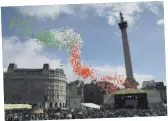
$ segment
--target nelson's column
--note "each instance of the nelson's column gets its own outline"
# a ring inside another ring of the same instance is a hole
[[[122,14],[120,11],[120,23],[118,23],[119,27],[121,31],[123,46],[124,58],[125,62],[126,74],[127,81],[134,85],[138,86],[138,82],[134,79],[132,66],[131,59],[130,51],[129,46],[127,34],[127,29],[128,25],[126,20],[125,22]],[[126,84],[125,87],[125,88],[129,88],[130,86]]]

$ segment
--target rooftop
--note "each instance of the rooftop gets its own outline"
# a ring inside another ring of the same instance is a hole
[[[129,89],[124,89],[113,92],[110,94],[123,94],[136,93],[152,93],[154,91],[150,90],[145,90],[139,89],[135,89],[127,88]]]

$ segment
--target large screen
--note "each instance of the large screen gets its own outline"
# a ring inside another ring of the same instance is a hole
[[[133,100],[129,99],[131,100],[126,100],[126,104],[127,106],[136,105],[138,104],[137,100],[133,99],[135,100],[131,99]]]

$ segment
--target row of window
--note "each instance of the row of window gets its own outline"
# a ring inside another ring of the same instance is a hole
[[[66,99],[66,97],[64,96],[48,96],[48,100],[56,100],[65,101]]]
[[[33,71],[35,72],[31,71],[33,72],[20,71],[16,71],[12,72],[14,71],[9,71],[10,73],[13,72],[13,74],[33,74],[40,75],[45,73],[46,74],[51,74],[58,75],[63,74],[64,75],[63,71],[62,73],[55,72],[51,72],[46,70],[39,72],[35,71],[37,72]]]
[[[49,107],[52,108],[54,107],[52,106],[57,107],[65,107],[66,105],[66,103],[49,103]]]
[[[47,75],[43,73],[38,72],[40,73],[36,72],[37,73],[31,72],[14,72],[9,75],[16,76],[53,76],[64,80],[66,79],[57,74],[47,74]],[[52,78],[55,79],[57,78]]]
[[[56,85],[58,86],[50,86],[46,87],[46,90],[66,90],[66,87],[64,86],[60,86]]]
[[[55,81],[53,82],[46,82],[46,85],[55,85],[66,86],[66,82]]]
[[[61,87],[58,85],[55,85],[51,86],[47,86],[46,89],[59,89]]]
[[[65,81],[66,79],[67,78],[59,77],[49,77],[49,79],[56,79]]]
[[[44,93],[49,94],[53,94],[62,95],[66,95],[66,91],[60,91],[62,92],[56,91],[47,91]]]

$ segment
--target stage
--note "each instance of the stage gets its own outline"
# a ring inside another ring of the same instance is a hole
[[[144,109],[151,108],[150,105],[152,104],[156,104],[161,103],[161,97],[159,92],[155,90],[150,91],[148,90],[144,91],[146,90],[130,89],[132,90],[128,89],[127,90],[123,90],[113,93],[109,94],[105,94],[104,97],[104,107],[107,108],[114,108],[112,109],[119,108],[137,108]]]
[[[148,107],[147,94],[145,93],[138,93],[134,94],[124,94],[114,95],[114,107],[117,108],[134,108],[147,109]]]

